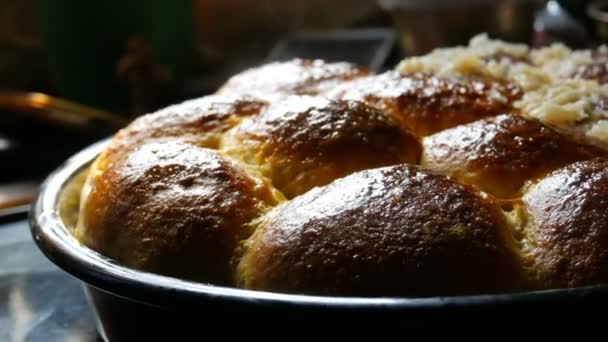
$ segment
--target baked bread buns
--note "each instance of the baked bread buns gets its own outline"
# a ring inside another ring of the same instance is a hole
[[[438,49],[427,55],[405,59],[393,69],[378,75],[353,64],[296,59],[252,68],[230,78],[216,93],[144,115],[118,133],[91,166],[80,194],[78,220],[74,234],[80,242],[128,267],[204,283],[283,293],[341,296],[408,297],[501,293],[604,284],[608,282],[608,158],[608,92],[601,63],[608,50],[574,51],[558,44],[540,49],[497,41],[480,34],[466,46]]]
[[[396,71],[389,71],[382,74],[361,78],[333,89],[327,96],[334,98],[357,100],[372,104],[392,114],[419,136],[426,136],[448,128],[474,121],[486,117],[513,111],[513,103],[523,95],[518,87],[510,83],[493,77],[478,75],[452,75],[448,77],[440,77],[422,72],[406,75]]]
[[[608,160],[595,159],[569,165],[553,172],[530,188],[523,197],[528,212],[524,250],[532,260],[535,277],[542,288],[578,287],[593,284],[604,284],[608,282],[608,210]]]
[[[513,239],[500,208],[494,200],[482,197],[478,192],[442,175],[429,172],[416,166],[406,164],[357,172],[323,187],[314,189],[274,209],[258,221],[257,231],[250,241],[238,268],[238,283],[245,288],[293,293],[311,293],[323,295],[383,296],[416,296],[472,294],[502,292],[523,288],[522,266]]]
[[[298,58],[286,61],[270,63],[246,70],[232,77],[219,89],[217,93],[231,95],[239,94],[253,96],[259,98],[273,98],[292,95],[317,95],[328,91],[341,83],[368,75],[370,71],[366,67],[344,62],[327,62],[318,59],[314,60]]]
[[[168,140],[145,143],[104,170],[91,189],[81,215],[82,221],[76,232],[81,241],[104,255],[108,255],[127,266],[188,279],[203,281],[226,285],[231,283],[232,272],[227,262],[216,262],[220,260],[228,261],[241,240],[249,236],[252,231],[248,223],[280,200],[274,197],[272,189],[261,180],[251,177],[230,160],[223,157],[216,151],[177,141]]]
[[[421,165],[425,167],[457,178],[463,182],[474,185],[480,189],[501,198],[514,198],[521,195],[521,189],[529,182],[535,181],[556,168],[581,160],[591,159],[598,156],[606,155],[606,152],[598,148],[580,143],[571,137],[560,133],[536,120],[513,115],[499,115],[452,128],[424,138],[424,150]]]
[[[292,96],[282,100],[276,101],[260,114],[246,119],[225,135],[221,145],[221,150],[245,163],[257,166],[266,178],[289,199],[302,194],[314,187],[324,185],[334,180],[359,170],[403,163],[417,163],[421,152],[421,146],[418,138],[400,125],[399,121],[377,109],[362,102],[341,100],[329,100],[321,97],[299,96]]]

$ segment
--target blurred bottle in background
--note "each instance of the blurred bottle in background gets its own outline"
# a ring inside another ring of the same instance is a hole
[[[132,104],[134,92],[133,79],[149,80],[148,88],[156,88],[148,95],[156,101],[148,104],[148,110],[165,105],[171,94],[158,94],[159,90],[169,91],[179,84],[188,72],[192,37],[191,1],[183,0],[172,1],[140,0],[121,1],[117,0],[97,1],[63,0],[60,6],[53,0],[32,0],[42,39],[48,55],[48,61],[57,90],[62,97],[98,108],[119,112],[140,110],[140,106]],[[154,79],[154,68],[166,68],[174,85],[168,85]],[[117,65],[122,62],[122,69],[117,71]]]
[[[581,0],[548,0],[537,14],[534,26],[534,38],[532,44],[537,47],[544,46],[557,42],[560,42],[574,48],[589,48],[593,43],[593,39],[591,25],[592,20],[588,16],[586,11],[589,1]]]
[[[538,0],[463,0],[456,1],[448,0],[379,0],[380,5],[392,15],[396,27],[400,34],[401,47],[406,55],[417,55],[424,54],[438,47],[461,45],[468,43],[469,39],[475,35],[482,32],[488,33],[492,37],[513,41],[528,42],[532,39],[535,13],[540,4]]]
[[[16,89],[29,90],[48,90],[52,87],[49,82],[49,68],[47,62],[47,56],[40,38],[37,25],[30,2],[21,0],[0,0],[0,90],[12,90]]]

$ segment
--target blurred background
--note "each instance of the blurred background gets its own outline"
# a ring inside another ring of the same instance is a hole
[[[422,54],[438,47],[466,43],[475,33],[486,32],[493,37],[541,46],[558,40],[578,49],[602,43],[608,35],[608,1],[470,0],[193,0],[161,1],[157,0],[99,1],[64,0],[0,0],[0,215],[25,209],[39,182],[70,155],[89,144],[110,135],[135,117],[173,103],[214,92],[231,74],[261,63],[297,57],[321,58],[332,61],[343,60],[363,64],[377,71],[392,67],[403,57]]]

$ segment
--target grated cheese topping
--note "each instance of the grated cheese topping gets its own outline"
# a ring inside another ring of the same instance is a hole
[[[469,45],[437,49],[426,55],[404,59],[396,68],[404,75],[419,73],[429,73],[438,77],[469,76],[485,76],[515,84],[524,91],[524,97],[515,103],[515,107],[521,110],[522,115],[535,118],[545,123],[590,139],[608,147],[608,85],[601,85],[595,80],[585,80],[577,76],[577,70],[594,62],[591,50],[573,50],[562,44],[557,43],[547,47],[532,49],[525,45],[489,39],[487,34],[481,34],[470,39]],[[602,46],[596,51],[608,54],[608,47]]]
[[[584,50],[574,51],[562,44],[557,43],[553,45],[530,52],[533,63],[544,71],[555,75],[559,78],[569,78],[576,73],[578,69],[582,66],[593,63],[591,50]]]

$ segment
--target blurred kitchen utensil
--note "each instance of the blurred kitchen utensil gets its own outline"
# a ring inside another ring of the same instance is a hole
[[[588,48],[592,42],[592,38],[588,31],[584,20],[576,10],[570,6],[565,8],[564,4],[572,4],[569,2],[550,0],[546,4],[537,14],[534,25],[534,38],[532,44],[535,47],[547,46],[553,43],[558,42],[565,44],[573,48]]]
[[[0,184],[0,211],[7,208],[12,207],[18,206],[29,203],[31,201],[37,190],[37,184],[32,182],[15,182],[8,184]]]
[[[378,73],[387,63],[387,59],[396,41],[394,30],[385,28],[367,28],[362,29],[320,30],[307,30],[294,33],[279,41],[271,51],[266,60],[268,62],[298,58],[322,59],[327,61],[336,62],[347,61],[365,66]]]
[[[596,39],[602,43],[608,42],[608,1],[602,0],[598,1],[592,1],[587,5],[586,12],[589,18],[591,19]]]
[[[38,190],[38,183],[31,181],[19,181],[10,183],[0,184],[0,222],[4,222],[11,218],[27,212],[29,210],[30,204]]]
[[[83,132],[91,131],[97,133],[105,130],[110,131],[114,131],[124,126],[127,122],[125,118],[119,115],[99,110],[73,102],[47,95],[42,93],[14,92],[0,92],[0,110],[16,112],[20,115],[26,115],[36,119],[45,121]]]
[[[41,93],[13,92],[0,92],[0,218],[27,210],[41,179],[65,160],[71,154],[94,141],[111,135],[126,124],[127,120],[121,116]]]
[[[379,0],[381,7],[390,13],[400,36],[400,44],[406,55],[419,55],[427,53],[436,48],[450,46],[466,44],[474,35],[484,32],[493,37],[511,41],[529,42],[532,37],[534,18],[538,4],[538,0],[468,0],[462,1],[440,0]]]

